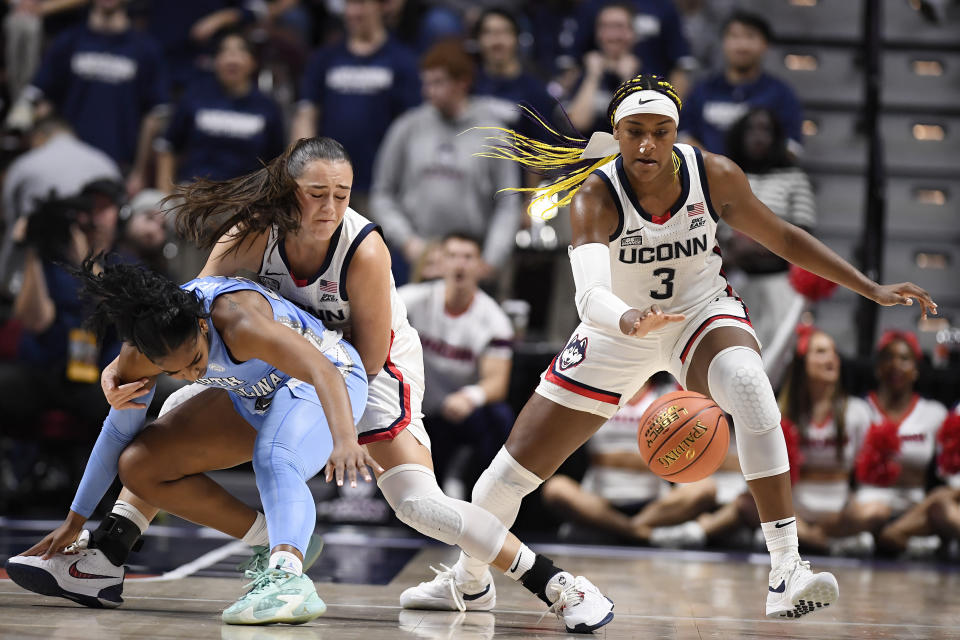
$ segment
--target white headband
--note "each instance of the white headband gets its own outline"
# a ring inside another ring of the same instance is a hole
[[[625,117],[638,114],[658,114],[671,118],[678,127],[679,123],[679,114],[676,104],[667,96],[659,92],[651,90],[642,90],[626,96],[614,112],[614,125]],[[594,132],[590,138],[586,147],[580,155],[582,159],[602,158],[619,153],[619,144],[609,132]]]
[[[657,114],[666,116],[672,119],[677,127],[679,123],[679,114],[676,104],[667,96],[659,92],[651,90],[641,90],[625,97],[617,108],[614,115],[614,125],[626,116],[641,114]]]

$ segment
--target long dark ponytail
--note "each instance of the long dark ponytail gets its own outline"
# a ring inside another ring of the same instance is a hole
[[[174,194],[166,198],[175,217],[177,233],[202,248],[210,248],[230,229],[237,227],[235,248],[241,246],[245,239],[276,225],[282,234],[296,231],[300,228],[301,214],[297,198],[297,179],[302,175],[307,164],[315,160],[344,161],[350,163],[349,155],[340,143],[329,137],[301,138],[290,144],[284,152],[257,171],[224,181],[215,181],[202,178],[175,188]]]
[[[199,319],[208,317],[202,300],[196,292],[185,291],[167,278],[140,266],[111,263],[101,255],[85,259],[81,269],[71,270],[81,283],[80,296],[93,307],[86,325],[100,337],[110,327],[114,327],[120,339],[133,345],[144,355],[153,361],[166,355],[197,335]]]

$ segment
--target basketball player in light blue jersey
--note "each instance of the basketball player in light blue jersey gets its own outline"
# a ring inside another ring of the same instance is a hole
[[[328,480],[358,473],[371,480],[366,464],[378,466],[356,442],[355,425],[366,407],[367,381],[359,355],[340,335],[288,301],[248,280],[206,276],[180,286],[140,267],[96,263],[88,259],[81,274],[84,295],[96,304],[90,324],[100,331],[110,326],[138,352],[130,365],[137,375],[152,382],[160,373],[228,391],[221,400],[197,408],[195,419],[162,423],[144,429],[145,410],[111,410],[93,450],[65,522],[26,553],[8,562],[8,574],[20,585],[35,592],[66,597],[91,606],[118,606],[122,584],[91,595],[83,583],[106,579],[99,549],[88,550],[77,544],[73,554],[54,554],[75,539],[118,472],[125,485],[168,512],[241,539],[251,529],[253,514],[203,473],[252,460],[265,514],[271,552],[267,565],[251,569],[252,589],[222,613],[224,622],[235,624],[302,623],[320,616],[326,608],[310,579],[302,573],[302,563],[315,523],[315,503],[305,482],[326,466]],[[71,564],[66,572],[51,572],[40,556]],[[72,582],[65,584],[58,577],[66,573]]]

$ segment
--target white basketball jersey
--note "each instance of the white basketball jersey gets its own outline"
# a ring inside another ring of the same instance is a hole
[[[511,358],[514,333],[511,321],[495,300],[481,290],[477,291],[469,307],[460,314],[452,315],[445,308],[445,283],[442,279],[428,282],[404,285],[398,292],[408,308],[409,322],[419,333],[422,346],[426,381],[424,406],[427,413],[440,407],[445,396],[469,384],[475,384],[480,378],[479,362],[481,357]]]
[[[719,216],[710,204],[702,155],[698,149],[686,144],[675,144],[674,151],[682,161],[678,177],[681,185],[681,196],[668,212],[647,212],[642,208],[626,174],[621,156],[592,172],[605,182],[618,209],[619,223],[609,242],[613,292],[633,308],[645,309],[656,303],[667,313],[687,313],[714,297],[736,296],[721,273],[722,258],[715,238]]]
[[[871,421],[871,413],[868,404],[860,398],[848,397],[844,414],[844,434],[841,449],[842,456],[838,461],[837,452],[837,432],[836,423],[832,415],[819,424],[811,422],[807,426],[806,433],[801,446],[805,469],[830,470],[841,470],[848,471],[852,468],[855,454]]]
[[[927,399],[915,394],[911,408],[899,423],[898,434],[901,440],[900,460],[904,467],[923,470],[929,464],[936,450],[936,437],[948,413],[946,407],[937,401]],[[872,423],[879,423],[888,419],[880,408],[875,392],[868,395]]]
[[[277,228],[272,226],[259,273],[260,283],[317,316],[328,328],[343,329],[350,325],[350,304],[346,287],[346,280],[350,262],[360,243],[370,232],[381,232],[378,226],[352,209],[348,208],[341,223],[334,233],[324,262],[316,274],[306,281],[295,278],[287,263],[283,237],[279,238]],[[406,309],[397,292],[391,272],[391,301],[392,317],[391,328],[396,334],[407,324]]]

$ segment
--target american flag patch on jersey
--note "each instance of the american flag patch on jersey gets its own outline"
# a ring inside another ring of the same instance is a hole
[[[704,206],[703,202],[699,202],[687,206],[688,216],[693,216],[700,215],[705,213]]]
[[[338,292],[338,283],[335,281],[328,281],[321,278],[318,283],[318,287],[320,291],[337,294]]]

